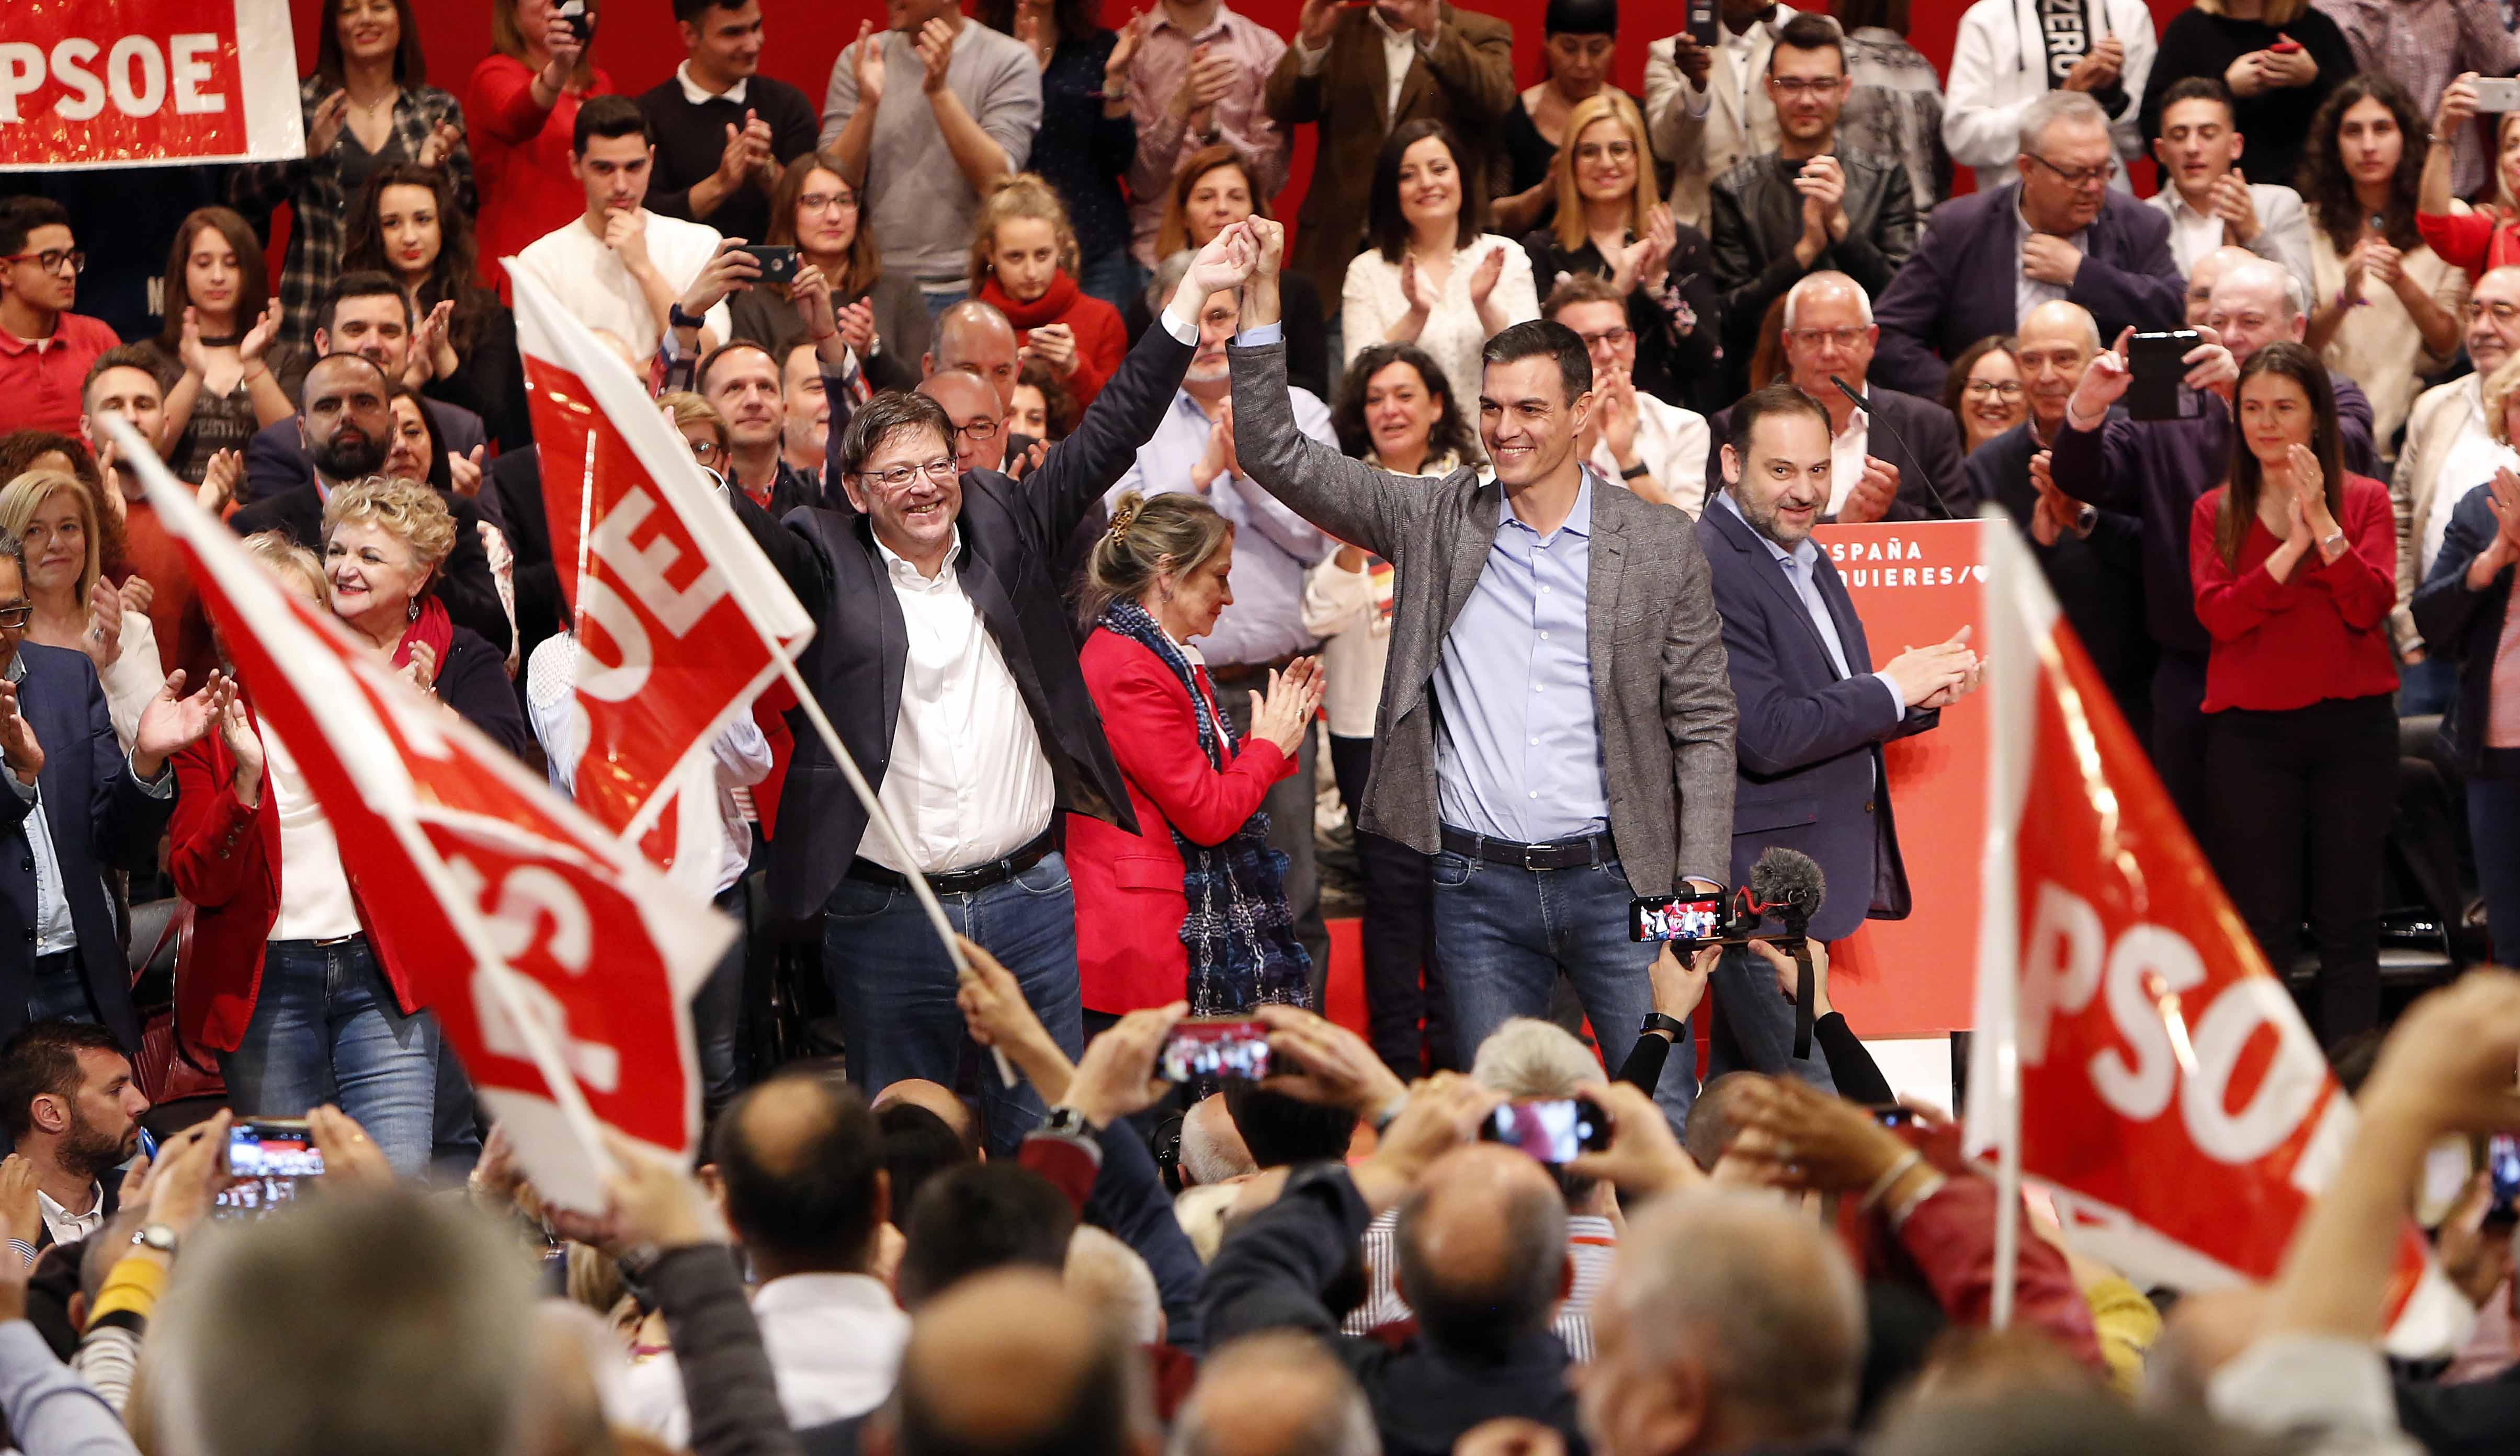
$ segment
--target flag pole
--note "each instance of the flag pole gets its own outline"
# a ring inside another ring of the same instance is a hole
[[[1987,763],[1987,833],[1984,841],[1977,1042],[1970,1091],[1971,1124],[1981,1125],[1975,1110],[1985,1106],[1993,1115],[1998,1188],[1989,1327],[2008,1329],[2014,1313],[2021,1218],[2021,1098],[2018,999],[2019,952],[2018,825],[2022,800],[2018,785],[2028,737],[2034,729],[2032,690],[2038,682],[2040,652],[2024,627],[2019,597],[2025,554],[2012,522],[1991,506],[1983,532],[1988,623],[1990,746]]]

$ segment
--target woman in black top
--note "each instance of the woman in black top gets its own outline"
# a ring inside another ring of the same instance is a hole
[[[819,150],[791,160],[773,193],[768,243],[799,249],[800,282],[816,275],[828,289],[843,340],[856,351],[869,387],[914,389],[921,379],[921,358],[930,344],[930,320],[915,276],[882,271],[872,232],[863,226],[862,194],[847,179],[838,158]],[[808,335],[788,284],[763,284],[730,296],[731,340],[759,343],[783,362]],[[861,301],[868,305],[862,313],[849,311]]]
[[[2158,137],[2163,99],[2172,85],[2193,75],[2221,80],[2233,96],[2234,128],[2247,140],[2241,168],[2250,179],[2293,185],[2315,114],[2332,90],[2357,70],[2350,47],[2334,22],[2303,0],[2196,0],[2196,5],[2173,18],[2163,31],[2141,102],[2140,125],[2147,146]],[[2298,45],[2298,52],[2278,53],[2271,49],[2288,40]]]
[[[344,249],[344,271],[379,271],[398,281],[411,296],[419,324],[414,333],[414,372],[425,357],[428,373],[419,387],[427,397],[474,412],[502,452],[531,443],[531,427],[513,313],[489,291],[475,286],[476,249],[469,210],[459,205],[452,182],[442,170],[395,162],[378,169],[360,192],[349,213]]]
[[[1571,108],[1606,87],[1614,64],[1618,14],[1616,0],[1551,0],[1544,23],[1544,80],[1521,94],[1518,104],[1508,109],[1501,124],[1503,146],[1496,159],[1504,176],[1491,175],[1491,217],[1496,232],[1515,237],[1549,221],[1556,205],[1553,164],[1565,137],[1565,124]]]
[[[1030,152],[1029,168],[1050,182],[1065,208],[1083,261],[1075,280],[1084,293],[1123,309],[1138,287],[1139,275],[1130,254],[1131,222],[1120,183],[1136,152],[1136,124],[1129,106],[1128,71],[1143,30],[1135,21],[1116,33],[1096,24],[1095,0],[981,0],[975,12],[980,23],[1023,41],[1041,67],[1042,118]]]

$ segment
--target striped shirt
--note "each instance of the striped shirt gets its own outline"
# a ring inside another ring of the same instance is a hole
[[[1557,1311],[1551,1328],[1566,1345],[1573,1363],[1588,1364],[1595,1356],[1588,1310],[1606,1280],[1617,1251],[1617,1229],[1607,1218],[1586,1215],[1568,1216],[1568,1253],[1575,1267],[1572,1287]],[[1395,1209],[1376,1216],[1362,1238],[1370,1289],[1366,1301],[1342,1322],[1342,1333],[1363,1337],[1381,1326],[1414,1318],[1396,1287]]]

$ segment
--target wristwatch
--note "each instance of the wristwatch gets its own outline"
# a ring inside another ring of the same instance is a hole
[[[1050,1109],[1041,1130],[1058,1136],[1093,1141],[1097,1139],[1100,1130],[1079,1111],[1069,1106],[1060,1106]]]
[[[1638,465],[1620,471],[1621,480],[1634,480],[1651,474],[1651,465],[1641,461]]]
[[[153,1222],[145,1225],[133,1234],[130,1241],[132,1246],[153,1249],[171,1256],[176,1251],[178,1236],[171,1227],[162,1223]]]
[[[2088,537],[2096,526],[2099,517],[2099,511],[2093,504],[2083,503],[2079,509],[2072,527],[2078,536]]]
[[[2340,528],[2319,539],[2318,546],[2323,555],[2332,550],[2342,550],[2347,541],[2347,533]]]
[[[1643,1016],[1639,1035],[1659,1031],[1668,1033],[1675,1045],[1686,1040],[1688,1034],[1686,1022],[1659,1012],[1648,1012]]]
[[[699,329],[705,325],[705,318],[685,312],[678,299],[669,305],[669,325],[675,329],[688,328]]]

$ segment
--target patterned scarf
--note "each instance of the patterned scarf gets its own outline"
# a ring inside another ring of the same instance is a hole
[[[1256,811],[1225,842],[1214,846],[1197,844],[1174,830],[1173,838],[1185,865],[1184,889],[1188,912],[1179,935],[1191,953],[1187,996],[1192,1016],[1236,1015],[1261,1004],[1310,1005],[1310,956],[1293,935],[1291,912],[1282,885],[1287,857],[1268,846],[1266,811]],[[1123,598],[1106,607],[1099,624],[1148,649],[1176,675],[1192,698],[1199,750],[1220,773],[1230,763],[1235,746],[1231,729],[1200,690],[1188,659],[1139,603]]]

